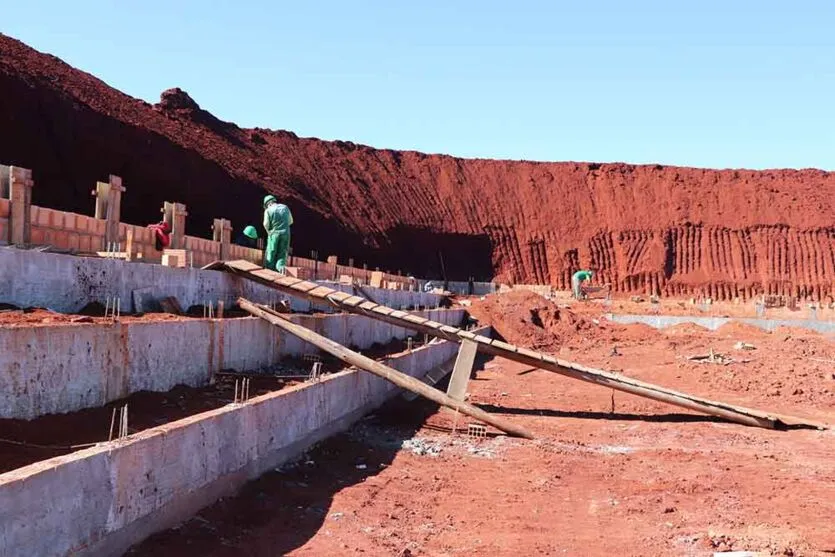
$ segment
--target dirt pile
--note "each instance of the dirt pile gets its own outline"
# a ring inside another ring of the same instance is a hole
[[[0,34],[0,85],[4,101],[0,106],[0,161],[34,169],[34,203],[85,213],[91,212],[90,185],[112,173],[122,176],[128,189],[124,199],[125,220],[137,223],[154,221],[164,200],[181,201],[189,207],[189,233],[208,235],[212,217],[229,217],[236,228],[259,221],[259,200],[266,189],[287,201],[295,214],[294,250],[301,255],[312,249],[375,266],[438,277],[441,252],[449,278],[492,278],[520,283],[550,283],[566,289],[571,273],[581,267],[597,268],[600,281],[612,283],[615,292],[650,291],[682,295],[702,292],[716,299],[749,296],[758,291],[813,297],[830,295],[835,274],[835,174],[815,170],[745,171],[606,164],[468,160],[439,155],[373,149],[348,142],[298,138],[293,132],[240,129],[207,113],[182,90],[168,90],[155,107],[122,94],[97,79]]]
[[[506,342],[536,349],[554,349],[579,333],[592,334],[598,327],[591,321],[576,315],[568,309],[561,308],[552,302],[537,294],[529,291],[514,291],[504,294],[490,295],[481,300],[474,300],[469,309],[470,314],[482,324],[489,324]]]

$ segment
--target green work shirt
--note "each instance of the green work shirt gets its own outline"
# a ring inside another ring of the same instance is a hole
[[[590,280],[592,277],[592,272],[587,270],[581,270],[574,273],[573,278],[579,282],[585,281],[586,280]]]
[[[285,204],[275,203],[265,209],[264,214],[264,220],[263,224],[265,229],[268,234],[275,234],[288,232],[290,227],[293,223],[293,218],[289,208]]]

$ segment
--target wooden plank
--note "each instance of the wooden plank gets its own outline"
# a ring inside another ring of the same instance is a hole
[[[363,298],[356,296],[352,296],[342,302],[345,306],[354,307],[358,306],[365,301]]]
[[[161,307],[164,312],[177,315],[182,315],[183,311],[176,297],[171,296],[161,299],[159,302]]]
[[[251,272],[259,270],[263,270],[263,268],[257,265],[245,260],[234,260],[232,261],[228,261],[223,263],[228,267],[245,272]]]
[[[537,360],[542,360],[542,353],[533,351],[526,348],[521,347],[517,347],[516,352],[521,355]]]
[[[153,295],[153,287],[143,287],[145,288],[134,289],[132,292],[132,299],[135,313],[146,313],[155,310],[158,305]]]
[[[703,413],[720,417],[734,422],[758,427],[773,428],[789,423],[811,427],[823,427],[819,423],[799,418],[778,416],[774,414],[702,398],[631,379],[622,375],[561,360],[521,347],[508,346],[501,343],[486,343],[479,339],[479,350],[489,354],[532,365],[544,370],[598,385]],[[458,341],[465,339],[476,340],[477,336],[472,333],[446,326],[437,329],[426,325],[427,320],[402,311],[393,310],[387,315],[373,311],[368,312],[341,304],[348,311],[377,318],[394,325]]]
[[[416,393],[430,400],[495,427],[507,433],[532,440],[534,436],[525,429],[488,413],[465,402],[456,400],[415,378],[394,369],[372,359],[352,351],[341,345],[304,327],[294,323],[265,307],[254,304],[241,297],[238,302],[242,309],[292,334],[343,361],[387,380],[399,387]]]
[[[428,320],[422,317],[410,314],[406,314],[408,315],[403,319],[408,322],[423,325],[425,325]]]
[[[496,339],[492,339],[491,342],[492,345],[498,348],[500,348],[509,352],[516,352],[517,348],[516,346]]]
[[[331,299],[341,303],[342,302],[351,297],[351,295],[340,291],[337,291],[332,294],[328,297]]]
[[[461,341],[461,343],[446,394],[455,400],[464,401],[478,348],[475,342],[468,340]]]

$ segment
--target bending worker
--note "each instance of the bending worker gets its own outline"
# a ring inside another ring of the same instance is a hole
[[[571,281],[573,295],[575,299],[580,300],[584,299],[586,297],[582,283],[591,279],[593,275],[592,271],[588,270],[579,270],[573,274]]]
[[[267,195],[263,200],[264,214],[263,224],[267,234],[267,240],[265,252],[265,268],[276,271],[283,272],[287,262],[287,257],[290,245],[290,228],[293,223],[293,218],[289,208],[285,205],[279,203],[273,195]]]

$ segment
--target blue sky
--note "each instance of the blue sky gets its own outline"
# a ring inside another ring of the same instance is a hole
[[[5,5],[0,30],[95,75],[132,96],[156,103],[162,90],[179,85],[216,116],[243,126],[291,130],[302,136],[349,140],[370,145],[471,157],[678,164],[689,166],[766,168],[807,167],[835,169],[835,2],[801,0],[599,1],[340,1],[126,1],[40,2],[36,0]]]

